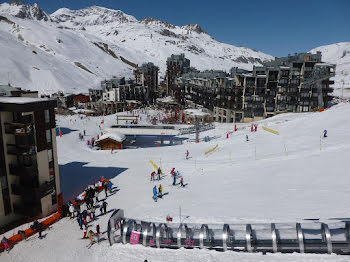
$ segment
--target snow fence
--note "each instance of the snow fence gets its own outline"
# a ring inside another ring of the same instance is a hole
[[[233,250],[231,251],[286,253],[298,252],[301,253],[333,253],[350,255],[350,223],[341,221],[330,224],[315,222],[298,223],[294,224],[282,223],[260,224],[192,224],[160,223],[148,222],[125,218],[123,210],[119,209],[112,214],[109,220],[107,232],[110,244],[119,243],[141,244],[145,246],[157,248],[190,248],[211,249],[221,251]]]

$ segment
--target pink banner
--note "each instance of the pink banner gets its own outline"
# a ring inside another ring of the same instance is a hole
[[[139,244],[140,233],[135,231],[132,231],[130,237],[130,244]]]

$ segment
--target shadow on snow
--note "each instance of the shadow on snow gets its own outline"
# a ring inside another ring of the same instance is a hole
[[[127,170],[127,168],[115,167],[94,167],[86,166],[87,162],[71,162],[64,165],[59,165],[60,181],[61,192],[63,193],[63,197],[64,201],[71,200],[78,196],[78,195],[84,191],[87,186],[93,184],[102,176],[108,179],[111,179],[118,176],[123,172]],[[116,190],[112,193],[114,193],[118,190]]]
[[[59,133],[61,130],[62,135],[64,135],[68,134],[72,132],[79,131],[77,130],[64,127],[56,127],[56,136],[58,136],[61,134]]]

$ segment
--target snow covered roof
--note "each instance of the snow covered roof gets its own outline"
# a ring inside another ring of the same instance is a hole
[[[184,110],[184,112],[190,115],[197,116],[202,116],[211,115],[208,113],[204,112],[199,109],[188,109]]]
[[[109,132],[103,135],[97,140],[95,141],[97,142],[107,139],[111,139],[118,142],[123,142],[126,138],[124,134],[116,132]]]
[[[173,97],[169,96],[162,98],[157,98],[157,101],[163,103],[176,103],[176,102]]]
[[[326,63],[316,63],[315,66],[325,66],[330,67],[334,66],[334,64]]]
[[[41,98],[23,97],[0,97],[0,103],[15,104],[23,104],[32,103],[41,102],[52,101],[56,101],[48,98]]]
[[[89,113],[94,113],[96,112],[92,110],[82,109],[76,109],[72,110],[74,113],[82,113],[80,114]],[[68,109],[70,110],[72,109]]]

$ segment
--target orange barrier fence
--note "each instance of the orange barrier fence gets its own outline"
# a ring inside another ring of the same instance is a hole
[[[24,231],[24,238],[22,238],[22,236],[18,234],[16,234],[9,238],[8,241],[9,246],[12,246],[24,239],[29,237],[33,235],[38,232],[40,232],[38,230],[34,230],[30,228],[29,228],[25,230]],[[41,228],[39,229],[43,230],[47,228],[51,225],[56,222],[61,218],[61,212],[57,212],[51,216],[40,222],[41,224]],[[75,206],[84,202],[85,199],[84,200],[80,200],[78,204],[74,199],[71,203]],[[0,245],[0,252],[4,252],[4,246],[1,242]],[[101,186],[97,186],[99,192],[103,191],[105,189]],[[101,182],[103,181],[109,183],[109,179],[104,178]],[[85,195],[84,194],[84,199],[85,197]]]
[[[61,215],[61,213],[57,212],[51,216],[40,222],[41,224],[41,230],[43,230],[51,225],[60,219]],[[16,234],[14,235],[8,239],[8,243],[11,247],[12,246],[14,245],[22,240],[22,237],[18,234]],[[25,238],[27,238],[33,235],[39,231],[37,230],[33,230],[30,228],[27,229],[23,231],[26,233],[24,234]],[[1,242],[0,247],[0,252],[4,251],[4,246]]]

